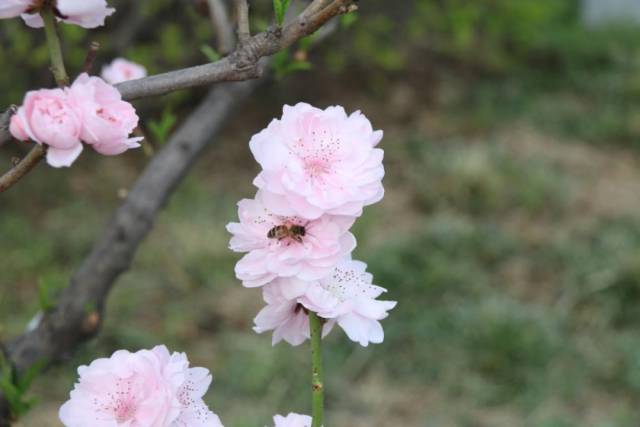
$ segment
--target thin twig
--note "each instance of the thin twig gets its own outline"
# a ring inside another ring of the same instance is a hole
[[[324,8],[328,1],[329,0],[313,0],[309,6],[304,10],[303,15],[306,16],[311,16]]]
[[[10,170],[0,177],[0,194],[11,187],[32,170],[46,154],[46,146],[36,145],[31,149],[27,155]]]
[[[260,58],[271,55],[293,44],[301,38],[314,32],[332,18],[337,15],[350,12],[353,0],[335,0],[329,6],[310,16],[302,14],[282,29],[273,27],[250,38],[230,55],[216,62],[161,74],[121,83],[115,86],[121,93],[124,99],[129,100],[164,94],[177,90],[206,85],[222,81],[240,81],[259,77],[260,73],[257,65]],[[0,188],[3,183],[0,177]]]
[[[8,142],[12,140],[12,136],[9,130],[10,122],[11,118],[17,111],[18,107],[16,105],[12,105],[4,111],[0,116],[0,147],[1,147]]]
[[[219,53],[225,55],[231,52],[234,48],[234,37],[232,25],[230,23],[229,15],[227,11],[227,8],[223,0],[208,0],[209,12],[216,35],[217,41],[217,49]]]
[[[98,50],[100,49],[100,44],[96,41],[92,41],[89,46],[89,49],[85,58],[82,70],[86,73],[91,73],[92,68],[97,55]]]
[[[69,79],[65,67],[60,41],[57,30],[56,18],[53,11],[52,7],[47,7],[41,11],[41,15],[43,20],[50,57],[52,66],[51,69],[57,84],[61,87],[68,85]]]
[[[115,86],[121,93],[124,99],[129,101],[140,98],[161,95],[178,90],[211,84],[223,81],[238,81],[258,77],[257,62],[262,57],[274,54],[278,51],[291,45],[301,38],[314,32],[333,17],[339,14],[348,12],[353,0],[336,0],[332,4],[316,14],[310,16],[300,15],[281,30],[271,28],[250,38],[245,45],[240,47],[231,55],[213,63],[196,66],[121,83]],[[8,124],[8,120],[4,123],[0,120],[0,126]]]
[[[248,4],[247,0],[235,0],[238,27],[237,29],[238,39],[241,45],[245,43],[251,38]]]

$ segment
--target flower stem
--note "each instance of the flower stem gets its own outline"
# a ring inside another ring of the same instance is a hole
[[[322,334],[322,322],[315,312],[309,312],[310,332],[312,367],[312,427],[323,427],[324,397],[322,348],[321,344]]]
[[[48,47],[52,65],[51,70],[58,85],[61,87],[68,85],[69,79],[65,68],[60,41],[57,30],[56,19],[52,7],[45,7],[41,12],[41,14],[44,24]]]

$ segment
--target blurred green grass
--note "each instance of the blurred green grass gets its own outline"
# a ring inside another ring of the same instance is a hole
[[[270,336],[253,334],[250,322],[260,306],[259,291],[243,289],[232,274],[237,255],[228,251],[225,224],[235,218],[235,201],[253,195],[251,180],[257,171],[246,144],[250,136],[279,114],[280,105],[305,100],[319,105],[342,104],[350,110],[361,108],[385,134],[386,198],[368,209],[353,229],[360,243],[355,256],[367,262],[377,281],[399,305],[384,322],[386,341],[381,345],[358,349],[337,329],[327,340],[329,424],[337,426],[417,426],[634,427],[640,424],[640,198],[640,166],[637,86],[639,32],[625,29],[586,30],[578,27],[574,2],[438,2],[415,1],[389,12],[379,0],[326,49],[314,55],[315,69],[274,82],[245,107],[178,190],[139,251],[131,270],[120,279],[110,300],[103,334],[39,380],[33,390],[42,402],[23,423],[26,427],[56,425],[54,414],[73,383],[75,366],[123,347],[134,349],[162,343],[188,353],[194,363],[212,368],[215,383],[207,399],[229,427],[265,426],[275,412],[308,412],[308,360],[306,347],[270,346]],[[141,152],[105,160],[88,154],[71,170],[61,171],[40,167],[0,203],[0,337],[17,334],[38,310],[38,286],[48,286],[53,298],[86,254],[119,200],[118,191],[129,186],[147,160]],[[156,71],[196,59],[178,47],[196,33],[198,42],[210,40],[208,22],[184,30],[181,22],[143,37],[144,43],[126,51]],[[184,115],[197,99],[187,92],[144,107],[146,119],[157,118],[167,105]],[[412,25],[409,42],[393,29],[408,22]],[[0,85],[21,94],[20,84],[11,85],[0,79]],[[179,19],[203,20],[192,11]],[[169,2],[157,2],[154,8],[170,8]],[[168,52],[158,56],[155,42]]]

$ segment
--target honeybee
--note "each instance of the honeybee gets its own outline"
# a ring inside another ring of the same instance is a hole
[[[267,234],[267,238],[282,240],[288,237],[302,244],[302,239],[306,234],[306,230],[304,226],[298,225],[293,225],[289,226],[285,225],[277,225],[270,229]]]

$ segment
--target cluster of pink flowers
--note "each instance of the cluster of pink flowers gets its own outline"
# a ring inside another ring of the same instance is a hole
[[[239,223],[229,223],[227,229],[232,234],[230,249],[246,253],[236,266],[236,275],[246,287],[263,287],[263,295],[266,305],[254,319],[256,332],[273,331],[273,344],[283,340],[297,346],[310,337],[308,311],[313,311],[325,320],[323,334],[327,334],[337,322],[350,339],[363,345],[383,342],[384,335],[380,322],[397,303],[376,299],[387,290],[372,284],[372,276],[366,272],[366,264],[350,259],[357,242],[349,230],[365,206],[375,203],[383,197],[383,151],[375,146],[382,140],[382,131],[374,131],[368,119],[358,111],[348,116],[342,107],[330,107],[322,111],[303,102],[293,106],[284,106],[282,118],[273,120],[268,127],[252,137],[250,144],[251,151],[262,169],[253,182],[258,189],[255,198],[239,201]]]
[[[189,362],[185,354],[175,352],[171,354],[165,346],[157,346],[150,350],[141,350],[134,353],[124,350],[116,351],[111,357],[94,360],[89,366],[78,367],[79,380],[70,394],[70,399],[60,408],[59,415],[61,421],[67,427],[110,427],[114,426],[143,427],[223,427],[217,415],[211,412],[202,399],[211,384],[212,378],[208,370],[200,367],[189,367]]]
[[[66,23],[73,24],[89,29],[98,27],[104,25],[105,18],[114,13],[115,9],[108,7],[106,0],[53,0],[54,9],[58,20]],[[27,25],[36,28],[42,27],[44,24],[39,12],[44,2],[41,0],[2,0],[0,3],[0,19],[5,18],[13,18],[21,16]]]
[[[47,161],[53,167],[70,166],[83,150],[82,142],[92,146],[98,152],[105,155],[117,155],[131,148],[138,147],[142,137],[129,137],[138,124],[138,117],[134,108],[130,103],[123,101],[118,90],[97,77],[90,77],[86,74],[81,74],[69,88],[45,89],[28,92],[21,106],[11,120],[10,131],[15,138],[22,141],[30,140],[48,146]]]

